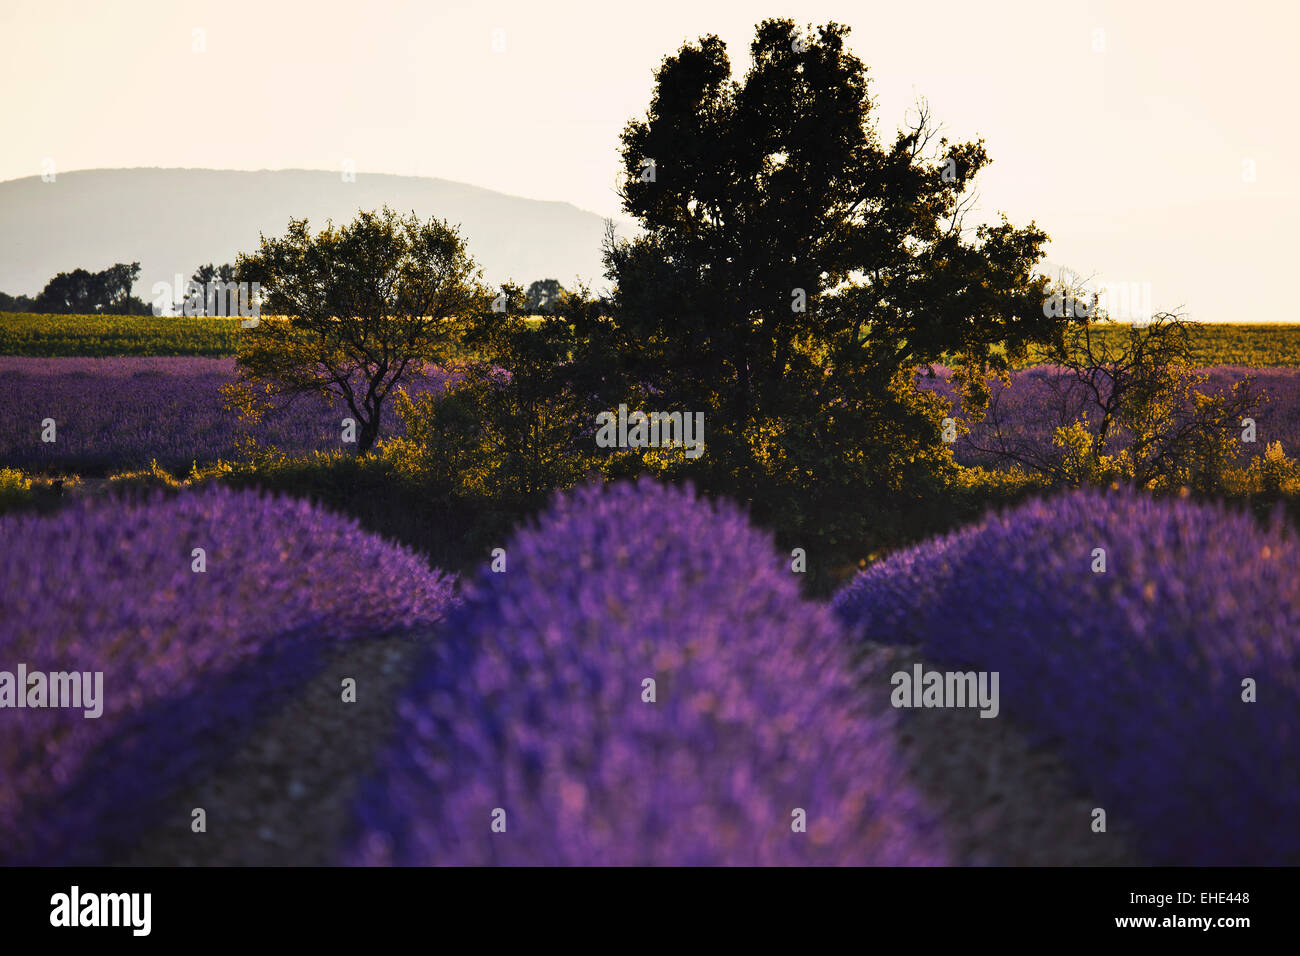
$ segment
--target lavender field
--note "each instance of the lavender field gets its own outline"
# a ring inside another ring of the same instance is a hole
[[[0,750],[8,785],[0,802],[0,860],[11,863],[112,863],[135,858],[204,861],[179,832],[196,794],[252,787],[228,776],[259,747],[262,774],[298,781],[321,775],[301,762],[322,748],[350,754],[327,835],[283,821],[262,859],[372,865],[868,864],[887,865],[1026,863],[1297,864],[1300,845],[1277,835],[1300,809],[1297,535],[1279,517],[1269,526],[1219,505],[1153,499],[1131,492],[1059,491],[873,563],[827,601],[803,596],[789,559],[732,504],[646,480],[572,489],[515,532],[463,587],[423,559],[307,502],[217,488],[71,504],[53,516],[0,518],[1,653],[31,671],[101,673],[103,716],[52,709],[25,710]],[[0,357],[2,466],[94,474],[158,463],[178,469],[236,454],[241,425],[222,406],[220,388],[235,379],[231,358],[40,359]],[[892,671],[928,664],[1001,675],[1001,737],[990,737],[979,720],[941,727],[888,706]],[[338,690],[312,690],[340,644],[381,646],[391,633],[414,636],[401,677],[352,668],[394,688],[392,727],[326,731]],[[994,388],[994,408],[1010,443],[1051,443],[1051,423],[1078,413],[1083,396],[1054,386],[1055,369],[1037,366]],[[1259,447],[1300,445],[1300,369],[1217,366],[1207,371],[1216,392],[1249,376],[1268,400],[1256,414]],[[252,434],[292,455],[337,449],[340,408],[303,400],[270,414]],[[999,790],[968,792],[956,769],[1005,750],[1002,779],[1017,782],[1010,810]],[[1114,841],[1073,844],[1071,800],[1112,814]],[[986,421],[953,447],[961,464],[997,466]],[[503,845],[478,821],[504,811],[516,837]],[[430,367],[410,390],[443,393],[447,377]],[[809,841],[790,841],[790,813],[807,815]],[[1263,704],[1242,708],[1244,680],[1259,682]],[[57,419],[58,442],[39,442],[41,419]],[[921,383],[951,400],[948,372]],[[920,762],[939,749],[954,754],[948,770]],[[1106,575],[1088,565],[1098,547],[1107,553]],[[277,731],[272,714],[307,714]],[[142,808],[170,831],[145,826]],[[384,427],[401,433],[390,407]]]
[[[1300,865],[1300,324],[1284,308],[1300,210],[1293,45],[1300,12],[1260,1],[1212,18],[1169,4],[839,4],[787,4],[479,4],[59,4],[4,0],[7,135],[0,178],[0,884],[0,923],[17,934],[245,947],[271,926],[300,948],[374,948],[377,931],[419,940],[519,933],[526,947],[578,925],[614,939],[677,930],[697,912],[733,945],[782,924],[796,940],[908,938],[928,950],[1100,936],[1168,940],[1223,928],[1287,930],[1285,872]],[[666,868],[700,891],[654,896],[638,883]]]
[[[0,747],[7,782],[0,820],[6,862],[118,862],[181,844],[196,794],[278,788],[311,776],[320,761],[347,781],[347,813],[322,847],[306,813],[280,821],[271,862],[292,862],[312,852],[331,862],[368,865],[821,864],[927,865],[1011,862],[1060,859],[1072,837],[1044,846],[1036,821],[1064,806],[1105,807],[1116,835],[1079,840],[1078,862],[1297,864],[1300,851],[1285,824],[1300,810],[1300,671],[1293,636],[1300,625],[1296,533],[1213,507],[1124,493],[1071,492],[1024,505],[870,567],[829,602],[804,599],[785,555],[732,504],[644,480],[574,489],[504,543],[508,569],[487,560],[464,589],[419,560],[304,502],[213,490],[173,498],[84,504],[53,517],[0,519],[4,589],[0,652],[34,670],[101,671],[103,715],[90,721],[69,710],[24,710]],[[395,704],[396,720],[369,752],[340,764],[356,725],[316,739],[315,722],[341,707],[337,684],[314,685],[334,646],[370,643],[395,632],[413,643]],[[1000,672],[1002,714],[936,729],[918,712],[889,707],[891,684],[915,663]],[[1025,740],[998,758],[1022,810],[993,827],[1007,790],[972,791],[963,769],[1006,747],[987,728]],[[232,759],[257,728],[267,780],[244,780]],[[918,737],[952,757],[939,766],[917,764]],[[301,715],[293,723],[257,723],[277,707]],[[1260,704],[1241,705],[1246,678],[1259,683]],[[1088,833],[1081,808],[1064,814],[1066,828]],[[1108,549],[1108,574],[1089,568],[1095,547]],[[52,576],[89,582],[73,591],[48,585]],[[206,570],[195,574],[192,547],[205,547]],[[1044,754],[1064,769],[1048,781]],[[171,821],[162,837],[144,819]]]
[[[225,409],[220,388],[235,382],[235,359],[200,357],[40,358],[0,356],[0,465],[40,472],[57,471],[99,476],[118,470],[147,467],[154,458],[164,468],[186,471],[194,461],[202,464],[235,457],[245,428],[236,415]],[[340,399],[329,404],[314,396],[300,396],[279,406],[248,432],[260,442],[292,455],[343,450],[340,421],[350,414]],[[413,377],[407,388],[412,395],[443,388],[444,374],[431,368]],[[401,424],[390,403],[384,410],[384,435],[401,434]],[[42,421],[53,418],[57,429],[55,442],[42,442]]]

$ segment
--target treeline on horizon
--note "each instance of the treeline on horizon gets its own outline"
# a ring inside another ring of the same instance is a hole
[[[132,293],[141,271],[139,262],[117,264],[97,272],[79,268],[55,275],[36,296],[13,295],[0,291],[0,313],[85,316],[108,315],[162,316],[166,314],[153,302],[148,303]],[[176,315],[230,317],[238,314],[229,299],[213,298],[207,292],[210,283],[236,283],[235,265],[208,263],[197,268],[185,284],[180,301],[167,303]],[[526,290],[526,304],[535,314],[552,314],[555,303],[568,291],[553,277],[533,281]]]
[[[0,312],[17,312],[41,314],[89,314],[152,315],[153,311],[148,304],[131,293],[140,273],[140,262],[117,263],[101,271],[93,272],[80,268],[58,274],[49,281],[37,296],[19,295],[15,296],[0,292]]]

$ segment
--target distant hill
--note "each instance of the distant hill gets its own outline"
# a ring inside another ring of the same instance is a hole
[[[386,203],[399,212],[439,217],[460,225],[470,250],[490,282],[512,279],[524,284],[551,276],[568,286],[579,276],[602,288],[601,245],[605,229],[602,217],[565,203],[532,200],[435,178],[357,173],[355,182],[343,182],[339,172],[296,170],[271,171],[135,168],[59,173],[55,182],[44,183],[39,176],[0,182],[0,292],[35,295],[55,273],[80,268],[96,271],[117,262],[140,262],[143,270],[134,292],[148,303],[154,282],[172,282],[175,272],[188,277],[201,263],[232,261],[238,252],[255,250],[259,233],[282,235],[290,218],[307,218],[315,229],[332,217],[336,225],[351,221],[359,209],[375,209]],[[625,221],[615,223],[620,235],[629,235],[634,227]]]

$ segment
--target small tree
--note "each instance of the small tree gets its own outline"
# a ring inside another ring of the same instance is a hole
[[[1159,313],[1146,323],[1126,325],[1113,321],[1091,301],[1083,318],[1070,324],[1059,346],[1048,355],[1057,370],[1043,379],[1048,397],[1032,413],[1048,416],[1053,433],[1051,444],[1020,432],[1005,401],[1005,389],[991,401],[983,427],[969,439],[972,448],[1044,476],[1053,481],[1071,484],[1118,479],[1156,487],[1184,485],[1207,491],[1221,486],[1224,471],[1240,449],[1240,421],[1259,406],[1250,379],[1239,381],[1224,393],[1207,389],[1208,376],[1195,368],[1190,324],[1174,313]]]
[[[438,219],[421,222],[414,214],[402,219],[386,206],[379,212],[361,212],[350,226],[328,227],[313,237],[305,220],[291,220],[284,238],[262,239],[258,253],[238,257],[238,280],[260,283],[262,310],[273,316],[242,332],[237,361],[243,390],[257,383],[270,395],[314,394],[341,397],[357,423],[357,455],[369,452],[379,436],[381,410],[394,387],[425,364],[442,359],[464,321],[486,305],[480,274],[456,228]]]

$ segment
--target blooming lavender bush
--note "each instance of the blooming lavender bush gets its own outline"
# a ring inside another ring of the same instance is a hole
[[[400,704],[400,728],[375,777],[363,789],[356,810],[359,833],[348,860],[368,864],[738,864],[827,863],[928,864],[945,860],[934,821],[898,777],[888,706],[860,689],[829,610],[801,601],[787,560],[735,510],[645,481],[573,491],[507,544],[505,573],[485,569],[424,660]],[[807,832],[793,832],[796,808],[807,811]],[[506,832],[492,832],[493,812],[505,810]],[[647,703],[645,679],[656,681],[656,701]]]
[[[1279,525],[1262,530],[1250,517],[1186,501],[1159,501],[1137,495],[1078,492],[985,518],[978,525],[898,554],[860,574],[833,602],[838,613],[856,632],[877,641],[915,644],[925,657],[957,668],[1000,672],[1002,710],[1045,743],[1057,745],[1114,824],[1127,826],[1154,863],[1201,864],[1300,863],[1300,660],[1300,543]],[[1258,703],[1243,702],[1245,678],[1258,684]],[[1105,573],[1093,572],[1096,548],[1105,549]]]
[[[154,459],[172,470],[236,456],[242,426],[236,415],[226,410],[220,388],[235,381],[235,359],[194,357],[58,358],[0,357],[0,464],[32,470],[51,468],[91,471],[145,467]],[[350,415],[341,401],[327,403],[312,396],[301,396],[294,402],[281,402],[252,432],[259,440],[293,455],[341,449],[341,420]],[[446,373],[431,367],[409,381],[411,394],[439,393],[445,384]],[[402,434],[401,424],[392,406],[384,408],[382,435]],[[56,420],[56,442],[42,442],[42,423],[47,417]]]
[[[0,709],[0,863],[95,863],[112,858],[147,824],[161,799],[228,753],[269,699],[305,678],[331,641],[427,626],[439,620],[452,597],[453,582],[411,553],[363,532],[355,523],[294,500],[215,488],[174,498],[69,507],[53,517],[9,516],[0,520],[0,671],[103,672],[103,716],[87,719],[81,709]],[[193,571],[194,548],[205,549],[206,571]]]

